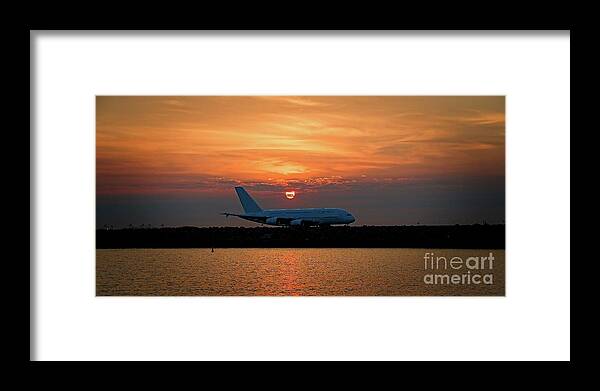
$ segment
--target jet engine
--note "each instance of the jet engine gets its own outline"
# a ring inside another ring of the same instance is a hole
[[[290,221],[290,225],[293,226],[301,226],[303,223],[304,222],[300,219],[297,219]]]
[[[266,224],[272,224],[274,225],[278,224],[278,220],[277,217],[271,217],[266,219]]]

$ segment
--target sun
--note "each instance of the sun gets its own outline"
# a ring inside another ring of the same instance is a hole
[[[285,195],[287,199],[292,199],[294,198],[296,194],[295,195],[295,191],[287,191],[286,190]]]

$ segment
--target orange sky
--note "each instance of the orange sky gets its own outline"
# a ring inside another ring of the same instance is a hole
[[[147,97],[97,96],[97,192],[99,196],[167,196],[180,197],[229,192],[234,184],[242,184],[259,193],[281,193],[286,189],[296,189],[299,194],[352,186],[461,178],[504,177],[505,97],[347,97],[331,96],[195,97],[167,96]]]
[[[290,180],[327,182],[353,178],[392,179],[456,174],[471,175],[504,175],[504,97],[97,97],[97,168],[99,193],[164,192],[206,190],[186,185],[198,178],[222,178],[237,181],[285,183]]]

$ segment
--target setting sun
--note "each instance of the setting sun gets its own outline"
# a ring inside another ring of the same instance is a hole
[[[286,191],[285,194],[286,198],[289,199],[293,199],[295,196],[295,191]]]

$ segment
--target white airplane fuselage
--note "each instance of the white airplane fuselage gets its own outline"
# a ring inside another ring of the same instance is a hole
[[[301,209],[269,209],[258,212],[235,216],[248,220],[264,224],[281,226],[282,225],[305,225],[321,225],[348,224],[354,222],[355,218],[349,213],[343,209],[331,208],[305,208]]]
[[[245,213],[244,214],[222,213],[227,216],[235,216],[247,220],[263,224],[279,226],[299,226],[349,224],[355,221],[354,216],[346,210],[339,208],[312,208],[290,209],[261,209],[258,205],[242,187],[235,188]]]

